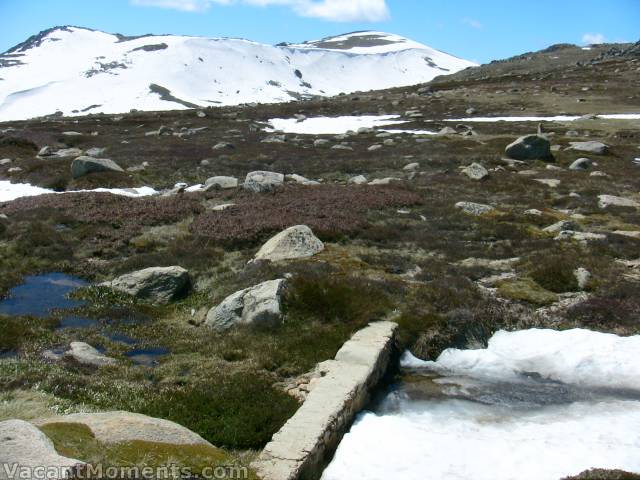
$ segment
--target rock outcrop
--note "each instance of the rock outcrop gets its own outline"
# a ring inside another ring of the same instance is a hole
[[[171,421],[123,411],[100,413],[82,413],[50,418],[35,422],[42,427],[48,424],[70,423],[85,425],[90,429],[97,440],[103,443],[110,444],[137,441],[142,441],[175,445],[210,445],[207,441],[197,434],[182,426]]]
[[[51,440],[35,426],[23,420],[7,420],[0,423],[0,479],[4,480],[12,478],[19,479],[33,479],[37,478],[33,469],[37,467],[45,468],[47,473],[46,479],[56,480],[67,478],[76,466],[83,465],[81,461],[61,456],[57,453]],[[12,476],[12,468],[16,468],[15,472]]]

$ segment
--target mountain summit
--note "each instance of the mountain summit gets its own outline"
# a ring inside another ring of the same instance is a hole
[[[297,44],[267,45],[241,39],[192,37],[171,35],[130,37],[83,28],[66,26],[45,30],[0,55],[0,121],[23,119],[60,112],[66,115],[81,115],[91,113],[122,113],[135,109],[148,111],[178,109],[257,102],[283,102],[315,96],[324,96],[423,83],[439,75],[457,72],[474,64],[397,35],[380,32],[358,32]]]

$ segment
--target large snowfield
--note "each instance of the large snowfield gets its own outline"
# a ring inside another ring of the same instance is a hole
[[[305,96],[331,96],[343,92],[364,91],[424,83],[439,75],[454,73],[474,64],[401,37],[380,32],[363,32],[307,44],[271,46],[240,39],[175,36],[149,36],[132,39],[97,31],[74,27],[62,27],[49,32],[0,56],[9,66],[0,67],[0,121],[24,119],[61,112],[67,115],[84,115],[90,113],[122,113],[135,109],[149,111],[238,104],[254,102],[269,103],[295,100]],[[355,47],[325,48],[340,45],[348,38]]]
[[[362,413],[342,442],[333,461],[323,475],[323,480],[343,480],[354,478],[365,480],[396,478],[422,480],[426,478],[454,480],[556,480],[594,467],[640,472],[640,336],[626,338],[583,330],[558,331],[548,330],[530,330],[511,333],[498,332],[485,350],[447,350],[434,362],[423,362],[406,353],[401,364],[418,372],[424,369],[444,376],[434,381],[446,393],[437,398],[410,398],[397,391],[390,391],[378,413],[368,412]]]

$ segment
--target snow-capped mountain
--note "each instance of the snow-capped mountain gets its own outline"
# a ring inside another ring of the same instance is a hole
[[[175,36],[171,35],[132,37],[75,27],[58,27],[44,31],[0,55],[0,121],[23,119],[62,112],[66,115],[81,115],[89,113],[122,113],[134,109],[152,111],[259,102],[283,102],[315,95],[328,96],[335,94],[411,85],[428,81],[438,75],[456,72],[475,64],[399,36],[380,32],[359,32],[298,44],[267,45],[240,39]]]

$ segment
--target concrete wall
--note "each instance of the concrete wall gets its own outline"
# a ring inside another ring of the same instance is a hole
[[[397,325],[391,322],[375,322],[356,333],[340,350],[334,359],[317,365],[321,376],[298,411],[275,435],[252,466],[263,480],[316,480],[333,454],[343,436],[350,427],[356,414],[364,408],[373,390],[387,371],[394,347],[394,338]]]

